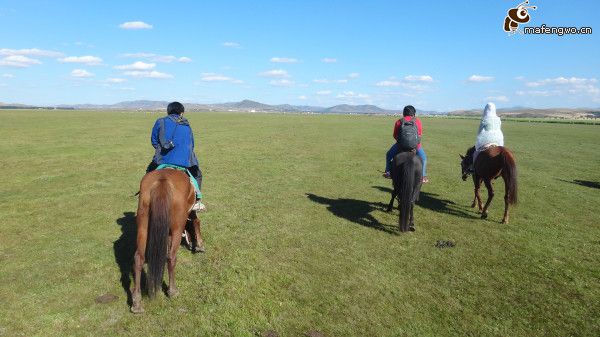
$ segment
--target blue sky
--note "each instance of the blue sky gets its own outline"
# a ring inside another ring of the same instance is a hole
[[[284,103],[329,106],[340,104],[374,104],[387,108],[399,108],[409,103],[426,110],[449,110],[463,108],[480,108],[489,100],[501,107],[523,106],[536,107],[600,107],[600,19],[600,1],[530,0],[539,9],[530,11],[531,21],[525,26],[588,26],[596,30],[590,35],[508,35],[502,29],[507,10],[519,3],[511,0],[459,1],[179,1],[25,1],[2,0],[0,6],[0,101],[36,104],[87,103],[103,104],[140,99],[211,103],[250,99],[270,104]]]

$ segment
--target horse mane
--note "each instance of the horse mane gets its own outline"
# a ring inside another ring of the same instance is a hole
[[[466,155],[469,157],[473,157],[475,150],[475,146],[471,146],[473,147],[468,148],[466,152]]]

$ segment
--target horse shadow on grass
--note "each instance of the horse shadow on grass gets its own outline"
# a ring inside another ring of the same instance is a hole
[[[572,181],[558,179],[564,182],[566,182],[579,185],[582,186],[596,189],[600,189],[600,182],[589,181],[585,180],[581,180],[575,179]]]
[[[320,196],[310,193],[306,193],[307,197],[312,201],[320,204],[327,205],[327,209],[334,215],[360,225],[389,233],[398,235],[397,228],[396,226],[383,225],[370,213],[377,210],[384,211],[387,205],[380,203],[375,203],[362,200],[342,198],[333,199]]]
[[[479,217],[469,212],[467,207],[457,205],[454,201],[440,198],[438,194],[421,191],[416,205],[429,210],[440,213],[448,214],[469,219],[475,219]],[[388,187],[378,186],[371,186],[383,192],[389,193],[389,197],[391,198],[392,189]],[[397,201],[395,201],[395,205],[397,205]]]
[[[131,283],[133,270],[133,258],[135,253],[137,232],[136,217],[134,212],[124,212],[122,217],[116,220],[117,225],[121,226],[121,236],[113,243],[114,257],[120,271],[120,282],[127,295],[127,302],[130,307],[132,304]],[[144,285],[145,274],[143,271],[141,281]],[[144,292],[144,287],[141,288]]]

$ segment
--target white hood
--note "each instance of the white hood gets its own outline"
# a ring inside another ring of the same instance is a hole
[[[485,107],[482,118],[492,117],[496,117],[496,107],[494,103],[490,102],[485,106]]]

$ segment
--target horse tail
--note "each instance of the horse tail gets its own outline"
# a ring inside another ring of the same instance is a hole
[[[400,230],[403,231],[407,230],[409,225],[410,213],[411,205],[413,200],[414,178],[414,171],[415,167],[414,162],[415,155],[413,153],[411,157],[402,164],[401,180],[400,201]]]
[[[149,296],[153,297],[162,284],[164,270],[167,258],[168,240],[168,235],[170,224],[171,192],[170,185],[166,179],[160,178],[150,193],[150,206],[146,255],[148,266],[147,288]]]
[[[516,204],[518,200],[517,172],[516,163],[513,156],[511,152],[505,149],[504,154],[504,163],[503,172],[505,173],[508,202],[510,204]]]

